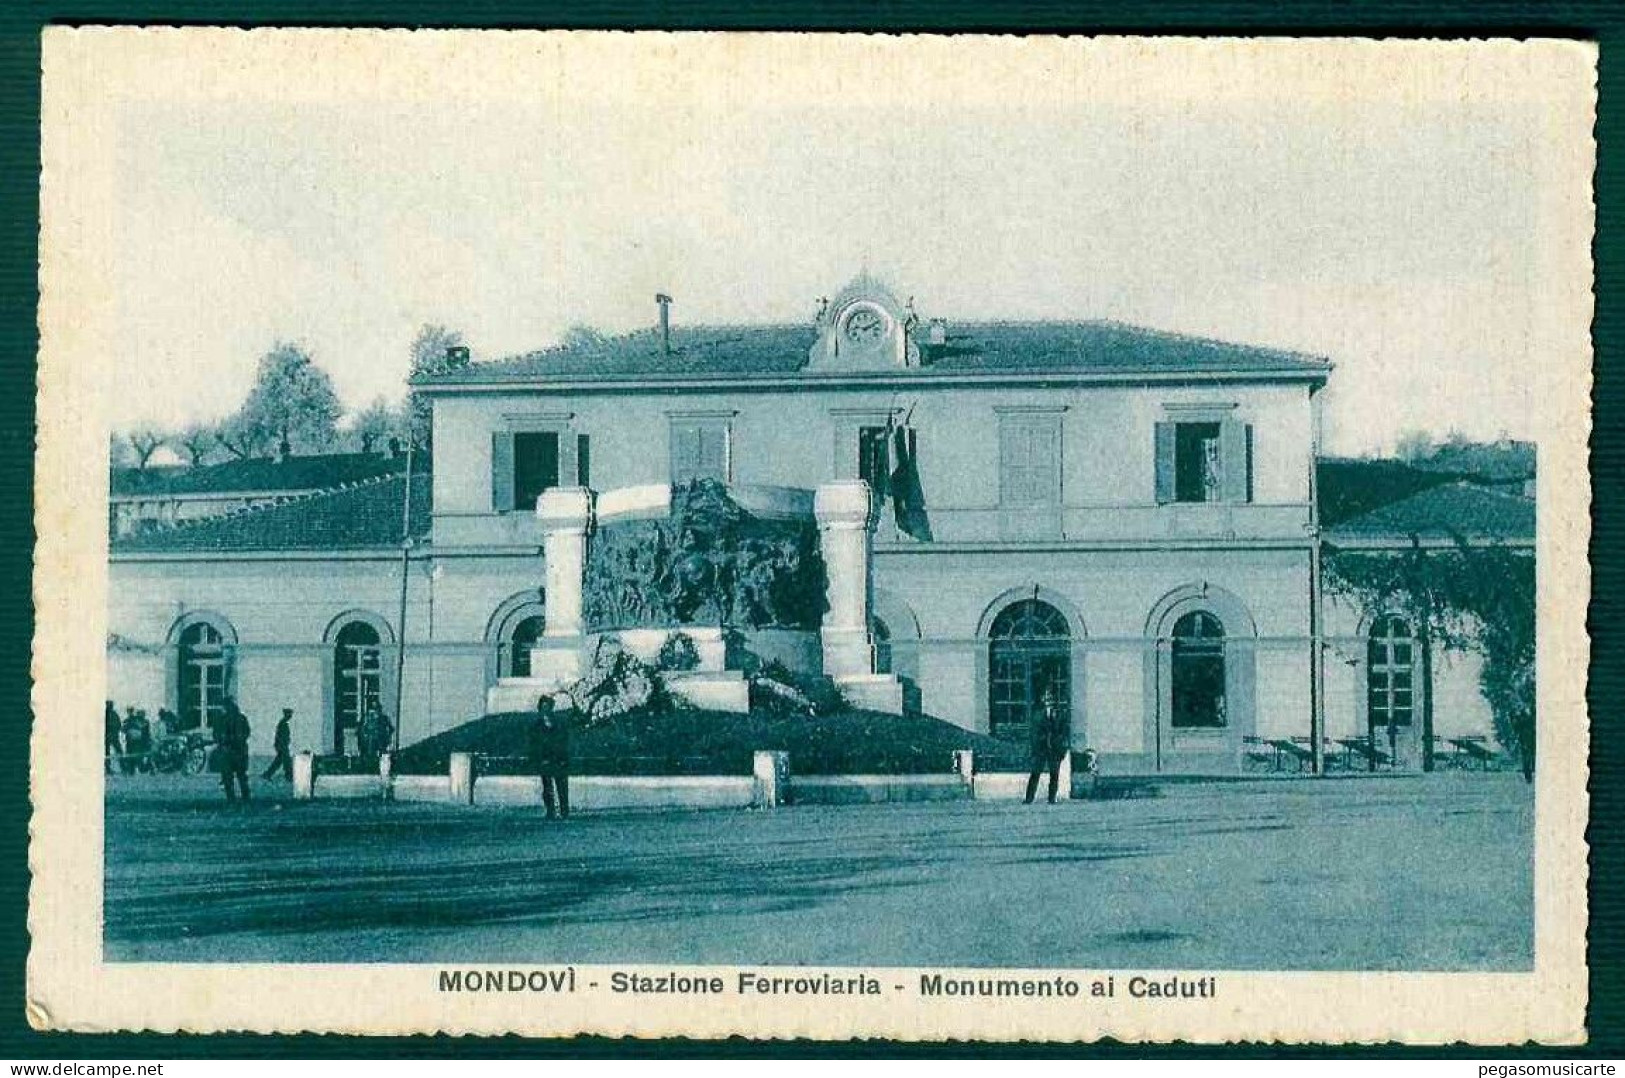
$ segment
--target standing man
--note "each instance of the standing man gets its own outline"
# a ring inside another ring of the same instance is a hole
[[[390,749],[394,730],[392,723],[383,713],[377,701],[372,699],[368,704],[358,732],[358,744],[361,756],[366,760],[375,762],[380,754]]]
[[[229,803],[237,799],[237,788],[240,788],[242,800],[247,801],[250,797],[248,777],[250,722],[240,710],[234,698],[228,696],[225,701],[225,712],[218,726],[220,768],[226,799]]]
[[[274,757],[267,769],[262,773],[262,780],[268,780],[274,776],[279,769],[283,771],[285,780],[292,782],[292,762],[290,753],[291,735],[290,724],[293,711],[289,708],[284,708],[274,734]]]
[[[530,732],[530,749],[531,761],[541,780],[543,801],[548,819],[569,817],[568,774],[570,759],[567,727],[555,710],[555,700],[547,695],[538,700],[537,713]]]
[[[112,774],[114,770],[114,762],[122,756],[123,751],[121,741],[121,722],[113,701],[107,699],[104,714],[104,753],[106,758],[105,769],[108,774]]]
[[[148,774],[152,771],[151,749],[151,728],[144,712],[131,705],[127,709],[123,727],[125,754],[123,761],[124,774],[130,774],[137,770]]]
[[[1041,699],[1039,716],[1032,729],[1031,760],[1032,769],[1028,778],[1024,800],[1027,805],[1033,802],[1040,776],[1048,771],[1048,801],[1053,805],[1056,801],[1060,765],[1070,747],[1068,724],[1062,712],[1057,691],[1052,683],[1044,689]]]

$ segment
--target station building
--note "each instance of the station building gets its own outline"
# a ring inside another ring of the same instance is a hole
[[[1360,484],[1359,463],[1329,469],[1320,452],[1320,403],[1333,367],[1323,358],[1101,322],[959,322],[923,318],[884,285],[860,276],[800,325],[671,327],[663,304],[656,329],[455,368],[415,386],[433,402],[433,465],[396,466],[241,509],[114,536],[108,652],[111,697],[205,722],[227,693],[237,696],[265,746],[281,707],[295,708],[295,748],[342,751],[368,698],[379,698],[409,742],[480,716],[503,678],[524,677],[549,613],[538,496],[558,486],[601,491],[712,478],[734,487],[815,488],[836,479],[866,479],[876,490],[870,607],[872,666],[907,685],[909,706],[972,730],[1019,737],[1034,710],[1036,686],[1057,686],[1070,712],[1074,741],[1120,772],[1233,772],[1246,767],[1261,742],[1307,737],[1318,691],[1328,739],[1366,737],[1380,719],[1415,741],[1421,694],[1433,693],[1436,735],[1495,737],[1473,654],[1440,654],[1429,686],[1419,683],[1411,628],[1392,612],[1345,609],[1315,578],[1319,543],[1377,550],[1469,540],[1533,548],[1533,500],[1435,476],[1387,490],[1386,498],[1329,498],[1323,483]]]

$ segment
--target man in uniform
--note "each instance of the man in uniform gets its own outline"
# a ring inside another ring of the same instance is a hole
[[[551,696],[543,696],[537,702],[537,713],[530,732],[530,754],[532,764],[540,778],[547,818],[569,818],[568,773],[570,760],[568,730],[562,718],[556,714],[556,702]]]
[[[290,723],[293,712],[291,708],[284,708],[274,734],[273,746],[275,755],[269,766],[262,774],[262,780],[268,780],[274,776],[278,770],[282,770],[287,781],[292,781],[292,762],[290,753],[291,737]]]
[[[225,712],[218,725],[218,760],[227,802],[236,801],[238,788],[244,801],[250,798],[248,776],[250,727],[249,720],[240,710],[234,698],[228,697],[225,701]]]

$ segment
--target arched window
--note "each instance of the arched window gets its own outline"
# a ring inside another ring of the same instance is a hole
[[[1396,615],[1387,615],[1374,620],[1368,642],[1367,687],[1370,725],[1374,727],[1408,727],[1412,725],[1414,709],[1415,642],[1407,622]]]
[[[506,644],[500,646],[505,648],[508,657],[507,674],[514,677],[529,677],[531,673],[531,650],[541,638],[545,627],[545,617],[540,614],[534,614],[522,618],[514,625],[510,639]]]
[[[178,639],[178,660],[177,711],[182,729],[213,728],[223,714],[229,676],[230,646],[218,626],[205,621],[198,621],[183,628]]]
[[[1171,725],[1176,728],[1224,728],[1227,724],[1225,685],[1225,652],[1224,629],[1219,619],[1209,612],[1198,610],[1180,616],[1173,629],[1171,688],[1172,692]]]
[[[1054,607],[1034,598],[1011,603],[994,618],[989,630],[989,730],[997,736],[1020,737],[1036,715],[1045,690],[1053,687],[1063,708],[1069,711],[1071,696],[1071,632],[1065,616]]]
[[[347,731],[359,731],[360,721],[370,703],[382,704],[382,649],[378,630],[365,621],[357,620],[345,624],[334,637],[334,750],[345,753]],[[348,739],[353,743],[357,735],[352,733]]]
[[[892,674],[893,659],[890,629],[884,620],[874,616],[871,620],[871,630],[874,652],[874,671],[878,674]]]

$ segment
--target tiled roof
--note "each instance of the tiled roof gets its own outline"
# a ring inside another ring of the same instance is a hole
[[[1457,480],[1460,476],[1422,469],[1398,460],[1327,457],[1317,461],[1317,487],[1320,521],[1323,528],[1331,528],[1344,521],[1406,498],[1421,491]]]
[[[391,458],[380,453],[345,453],[289,457],[285,459],[257,458],[197,466],[169,466],[112,469],[111,493],[114,497],[247,492],[304,491],[327,489],[404,471],[404,457]]]
[[[950,325],[945,346],[922,345],[923,365],[906,371],[895,367],[877,373],[925,378],[963,374],[1055,374],[1283,373],[1323,379],[1330,366],[1323,360],[1301,353],[1245,346],[1110,322],[990,322]],[[656,331],[650,330],[473,365],[415,380],[424,386],[539,381],[594,381],[719,379],[744,381],[790,375],[853,377],[852,371],[822,373],[804,371],[818,331],[811,324],[785,325],[673,327],[669,354]]]
[[[1532,540],[1535,536],[1535,501],[1523,496],[1463,481],[1436,486],[1345,520],[1326,530],[1329,542],[1379,538],[1408,539],[1414,536],[1423,539],[1484,539],[1505,541]]]
[[[115,555],[123,553],[287,551],[333,551],[398,547],[401,540],[402,506],[406,477],[396,474],[230,514],[206,518],[114,539],[111,549]],[[427,536],[431,521],[431,477],[420,472],[412,477],[411,517],[413,538]]]

